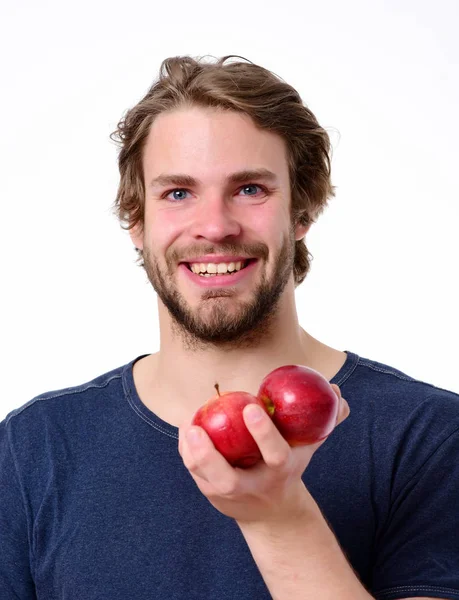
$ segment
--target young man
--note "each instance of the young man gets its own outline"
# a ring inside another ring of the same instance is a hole
[[[298,323],[294,291],[310,269],[304,237],[332,194],[328,137],[295,90],[261,67],[243,62],[207,64],[184,57],[164,61],[159,80],[118,125],[121,181],[115,209],[125,221],[159,301],[160,352],[140,357],[81,386],[43,394],[9,415],[1,425],[0,463],[2,476],[0,582],[1,599],[106,599],[333,600],[440,598],[459,600],[459,546],[457,542],[459,486],[459,395],[414,379],[389,366],[329,347],[309,335]],[[244,419],[264,458],[250,469],[231,468],[201,428],[191,426],[192,415],[214,392],[215,381],[223,391],[241,390],[256,394],[265,374],[284,364],[302,364],[321,372],[331,383],[341,402],[336,428],[325,442],[291,449],[264,412],[244,408]]]

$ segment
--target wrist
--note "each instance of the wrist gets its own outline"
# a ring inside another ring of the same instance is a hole
[[[285,533],[287,529],[297,530],[299,524],[306,525],[310,523],[312,525],[323,519],[322,514],[317,504],[305,486],[301,479],[295,486],[290,489],[287,497],[275,507],[275,510],[271,511],[258,520],[247,521],[239,520],[237,522],[242,531],[251,531],[261,534],[274,534],[278,531]]]
[[[286,511],[282,517],[238,524],[255,561],[274,599],[295,598],[339,598],[343,600],[370,600],[371,597],[358,579],[316,502],[305,488],[302,497],[302,503],[296,505],[297,512]]]

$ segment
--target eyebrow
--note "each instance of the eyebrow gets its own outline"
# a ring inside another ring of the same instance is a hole
[[[247,169],[230,174],[227,178],[228,183],[241,183],[245,181],[260,180],[267,182],[277,183],[278,181],[276,174],[265,168],[261,168],[259,169]],[[175,185],[182,186],[197,186],[203,184],[200,180],[185,174],[161,174],[150,182],[150,187],[153,188],[159,186]]]

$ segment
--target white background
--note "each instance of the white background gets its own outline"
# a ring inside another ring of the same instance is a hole
[[[78,384],[159,348],[156,296],[139,266],[128,234],[121,229],[111,211],[118,184],[117,152],[109,137],[123,113],[141,99],[156,78],[162,60],[170,55],[241,55],[269,69],[296,87],[321,124],[329,130],[334,148],[332,176],[338,193],[306,238],[314,259],[311,273],[296,292],[301,326],[326,344],[389,364],[425,381],[459,392],[458,374],[459,192],[458,171],[459,45],[457,33],[459,10],[456,0],[377,1],[337,0],[269,3],[265,1],[202,2],[90,1],[68,2],[3,0],[0,8],[1,104],[2,127],[0,143],[2,229],[1,242],[1,378],[0,417],[42,392]]]

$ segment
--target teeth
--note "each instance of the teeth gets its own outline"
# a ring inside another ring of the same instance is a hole
[[[206,264],[202,263],[194,263],[190,265],[192,271],[197,274],[201,273],[220,274],[224,274],[228,272],[239,271],[244,263],[244,261],[237,261],[239,262],[223,263],[210,263]]]

